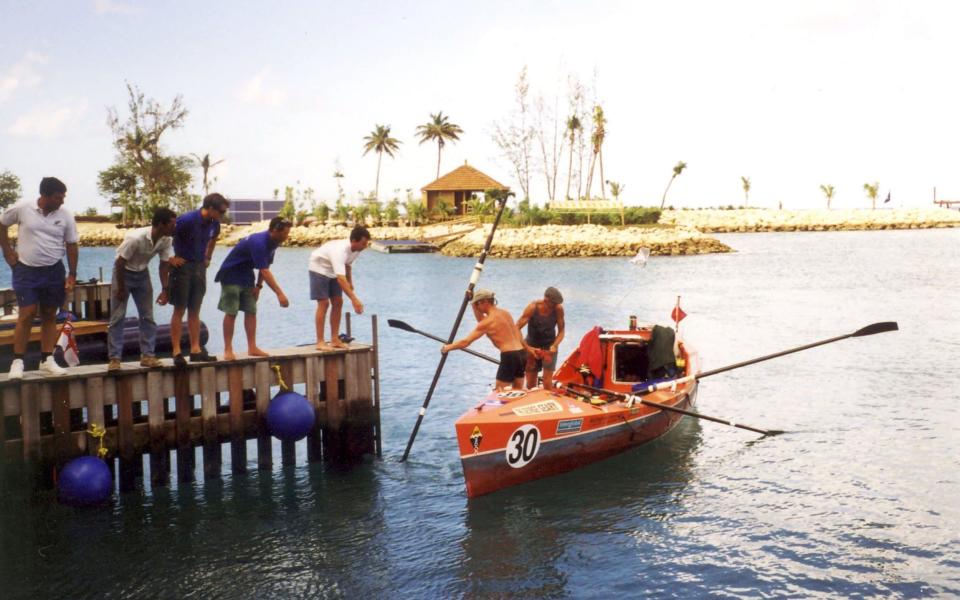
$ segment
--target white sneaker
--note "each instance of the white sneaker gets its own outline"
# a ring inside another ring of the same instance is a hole
[[[63,375],[67,374],[67,370],[59,366],[55,361],[54,356],[49,356],[46,360],[42,361],[39,367],[39,371],[45,375]]]
[[[14,359],[11,364],[8,377],[9,380],[19,380],[23,378],[24,368],[24,364],[22,359]]]

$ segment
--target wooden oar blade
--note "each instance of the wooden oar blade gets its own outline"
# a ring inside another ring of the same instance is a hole
[[[853,333],[850,337],[858,337],[872,335],[885,332],[898,330],[898,326],[897,322],[878,322],[862,328]]]
[[[408,324],[402,321],[394,319],[388,319],[388,325],[391,327],[401,329],[406,331],[415,332],[415,329]]]

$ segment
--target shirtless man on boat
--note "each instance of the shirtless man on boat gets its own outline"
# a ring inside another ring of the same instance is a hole
[[[496,377],[496,389],[501,390],[512,386],[513,389],[523,389],[524,375],[527,353],[521,334],[509,312],[496,306],[493,291],[481,289],[474,292],[471,302],[478,325],[472,332],[465,337],[450,344],[444,344],[440,351],[445,354],[450,351],[465,348],[484,335],[501,351],[500,364]]]

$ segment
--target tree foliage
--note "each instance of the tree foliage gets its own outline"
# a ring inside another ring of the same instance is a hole
[[[670,188],[674,180],[684,171],[687,166],[686,162],[680,161],[674,166],[672,176],[668,183],[663,195],[661,204],[660,209],[662,211],[664,207],[666,195]]]
[[[448,116],[443,115],[442,111],[435,114],[430,114],[431,120],[424,124],[420,125],[416,128],[416,136],[420,138],[420,145],[432,141],[436,141],[438,148],[437,173],[436,177],[439,178],[442,150],[448,140],[452,142],[459,140],[459,135],[463,134],[463,131],[457,124],[449,122]]]
[[[114,164],[98,174],[98,187],[101,193],[109,199],[112,205],[121,207],[124,224],[130,219],[142,222],[149,220],[156,208],[162,207],[195,205],[196,201],[188,191],[192,178],[190,171],[193,162],[190,157],[167,155],[161,145],[161,138],[166,131],[181,128],[188,113],[180,96],[175,97],[168,109],[156,101],[148,98],[135,86],[128,83],[127,117],[122,118],[115,108],[108,108],[108,124],[112,132],[117,153]]]
[[[516,104],[516,108],[500,121],[494,123],[492,135],[493,140],[505,158],[509,161],[512,166],[524,197],[529,198],[530,190],[532,143],[535,133],[530,121],[530,108],[528,99],[529,85],[527,78],[527,67],[523,66],[514,88]]]
[[[0,171],[0,210],[4,209],[18,201],[22,195],[21,183],[19,177],[9,170]]]
[[[378,198],[379,182],[379,178],[382,155],[385,153],[392,158],[399,149],[399,145],[403,142],[390,136],[391,130],[390,125],[381,125],[377,124],[372,132],[364,137],[364,149],[363,156],[372,151],[376,152],[378,156],[376,180],[374,193],[374,197]]]
[[[820,188],[825,197],[827,201],[827,207],[829,211],[831,207],[831,202],[833,197],[835,193],[835,189],[833,185],[825,184],[821,184]]]
[[[867,183],[863,184],[863,189],[865,190],[866,194],[871,201],[871,208],[874,209],[876,208],[876,200],[878,195],[879,189],[879,182],[874,182],[873,184]]]

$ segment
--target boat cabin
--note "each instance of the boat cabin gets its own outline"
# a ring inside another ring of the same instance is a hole
[[[601,388],[630,393],[636,384],[647,385],[680,376],[688,357],[682,343],[677,341],[673,328],[656,325],[626,330],[604,330],[598,326],[585,335],[578,347],[560,367],[555,377],[558,381],[581,383]]]

